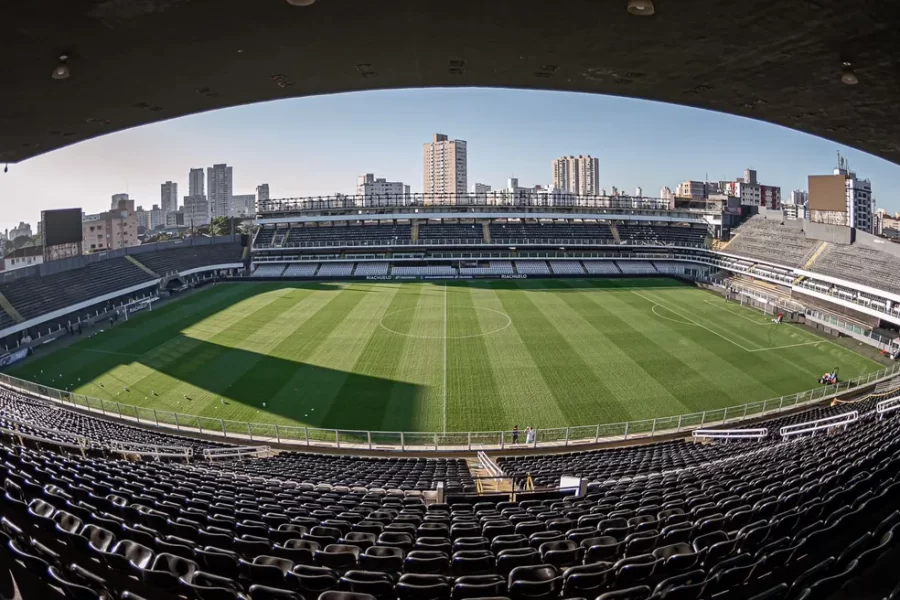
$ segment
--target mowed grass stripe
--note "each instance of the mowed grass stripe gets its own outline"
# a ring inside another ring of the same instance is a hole
[[[553,393],[540,371],[516,327],[511,325],[482,338],[495,384],[497,396],[494,401],[501,406],[504,417],[503,423],[536,426],[556,426],[566,420],[557,403],[552,401]],[[470,289],[473,305],[497,311],[505,315],[504,308],[496,292],[488,282],[472,282]],[[505,320],[497,319],[497,315],[478,312],[481,330],[486,331],[488,327],[495,328]]]
[[[496,382],[484,335],[486,331],[482,327],[476,310],[472,292],[467,285],[450,285],[447,290],[448,312],[447,342],[448,368],[448,416],[447,431],[483,430],[488,422],[503,429],[511,429],[512,423],[507,426],[499,425],[508,422],[509,415],[505,413],[503,403],[499,400],[504,390]]]
[[[685,412],[690,410],[671,389],[671,366],[667,360],[660,360],[658,344],[637,332],[631,324],[646,317],[644,312],[633,307],[622,307],[614,313],[606,309],[602,301],[622,292],[611,291],[600,294],[584,288],[584,281],[560,280],[547,287],[557,292],[540,297],[554,298],[551,309],[559,323],[558,327],[571,339],[579,341],[578,348],[582,357],[607,384],[630,419],[644,419],[655,414],[664,406],[666,411]]]
[[[330,291],[324,292],[285,288],[278,305],[268,305],[263,312],[278,310],[277,316],[269,320],[259,331],[240,342],[233,340],[228,341],[230,349],[209,373],[213,375],[217,372],[225,376],[206,387],[217,392],[229,402],[224,408],[213,401],[201,415],[234,418],[244,409],[265,411],[267,415],[293,414],[295,408],[278,394],[299,366],[295,359],[300,344],[308,343],[311,338],[304,335],[308,325],[315,322],[317,326],[322,310],[340,298],[343,291]],[[280,311],[282,302],[288,307]],[[330,321],[323,319],[324,325]],[[267,390],[262,395],[259,390]]]
[[[379,322],[396,291],[397,287],[383,288],[361,284],[351,284],[341,294],[353,297],[351,305],[344,311],[332,311],[331,318],[335,322],[315,351],[298,358],[305,363],[303,376],[301,380],[304,404],[310,407],[309,417],[303,417],[303,422],[322,427],[334,427],[335,419],[344,418],[349,415],[330,412],[348,377],[353,376],[353,370],[368,341],[379,326]],[[333,303],[329,308],[336,308]]]
[[[720,378],[709,371],[705,361],[715,358],[706,348],[691,341],[689,337],[697,328],[690,330],[686,325],[660,320],[641,299],[622,289],[608,289],[599,293],[585,293],[584,298],[594,305],[606,328],[605,333],[617,348],[611,354],[622,353],[628,355],[648,377],[633,377],[633,385],[647,394],[647,400],[640,404],[641,412],[634,416],[642,419],[694,411],[698,403],[709,403],[709,398],[728,397],[728,390],[721,386]],[[648,378],[657,383],[649,389]],[[657,385],[666,391],[659,395]],[[668,397],[674,397],[678,402],[673,404]]]
[[[331,335],[347,315],[354,311],[364,299],[362,295],[346,288],[335,290],[315,290],[310,298],[316,303],[309,306],[310,312],[304,315],[291,334],[275,348],[273,355],[259,369],[248,373],[230,391],[232,397],[253,397],[253,420],[283,424],[303,424],[317,426],[324,420],[325,413],[321,410],[323,395],[337,389],[345,373],[311,364]],[[260,400],[266,400],[267,405],[262,408]]]
[[[814,386],[818,376],[830,367],[814,367],[816,354],[815,346],[804,346],[803,360],[799,363],[784,349],[766,351],[746,352],[735,346],[730,349],[725,348],[717,355],[733,367],[726,372],[752,377],[755,383],[752,387],[748,387],[734,399],[734,404],[741,404],[754,398],[775,397],[797,391],[798,371],[808,377],[809,387]],[[733,331],[729,331],[731,337],[746,347],[757,349],[771,348],[798,343],[816,342],[821,339],[787,326],[761,326],[739,318],[733,318],[729,321],[733,326]],[[646,297],[672,308],[681,315],[689,315],[697,322],[721,332],[724,325],[718,312],[711,318],[700,313],[708,295],[699,290],[686,289],[670,294],[663,300],[649,291]],[[768,340],[759,337],[758,330],[767,330]],[[701,327],[694,325],[696,336],[706,331]],[[694,312],[688,312],[695,306]],[[757,336],[755,340],[751,340],[752,336]]]
[[[131,371],[122,378],[132,381],[131,390],[137,393],[132,404],[144,405],[156,398],[152,392],[158,392],[166,403],[175,409],[192,414],[226,416],[219,408],[218,399],[230,395],[229,387],[245,373],[255,368],[258,362],[268,356],[278,342],[278,335],[287,335],[291,330],[277,334],[279,324],[290,322],[294,316],[289,314],[299,299],[308,295],[290,297],[291,289],[283,289],[256,296],[251,304],[256,310],[251,312],[244,305],[243,318],[234,321],[224,320],[219,323],[224,327],[206,340],[184,337],[177,355],[167,354],[163,361],[160,356],[154,356],[150,366],[137,362],[125,367]],[[235,396],[246,402],[248,397]],[[207,328],[207,335],[214,330]],[[277,324],[270,330],[271,323]]]
[[[512,290],[503,290],[502,282],[498,286],[498,295],[507,313],[513,316],[513,325],[518,329],[543,377],[553,392],[553,399],[569,424],[615,422],[623,420],[626,414],[618,403],[612,401],[615,397],[602,379],[593,373],[570,344],[532,299],[533,295],[546,292],[531,292],[520,289],[516,281]]]
[[[433,284],[416,284],[409,287],[419,294],[415,305],[406,316],[398,314],[393,318],[385,318],[382,322],[393,331],[392,335],[406,338],[401,353],[396,357],[394,379],[407,385],[395,385],[381,424],[381,429],[387,431],[400,431],[409,423],[408,431],[440,431],[443,425],[443,322],[440,316],[443,310],[443,291]],[[400,284],[402,293],[406,291],[406,284]]]
[[[340,422],[344,428],[366,430],[383,424],[395,386],[403,387],[407,385],[394,380],[397,353],[402,353],[409,338],[389,331],[380,325],[386,315],[397,314],[407,317],[411,316],[409,309],[415,309],[421,294],[422,288],[378,285],[373,287],[372,295],[376,294],[389,300],[383,309],[371,312],[371,319],[377,322],[338,393],[324,422]],[[417,419],[417,406],[407,405],[405,412],[394,416],[401,428],[407,430]],[[410,396],[414,396],[414,386],[409,386]],[[367,309],[371,302],[366,301]]]
[[[672,374],[673,385],[678,384],[673,380],[680,376],[696,378],[698,385],[696,394],[679,398],[694,411],[742,404],[754,398],[765,398],[777,396],[776,392],[755,376],[747,372],[746,361],[752,361],[753,353],[748,353],[729,342],[696,325],[680,323],[653,313],[654,300],[642,292],[641,296],[633,295],[627,299],[628,304],[641,307],[645,310],[648,318],[634,324],[634,328],[650,339],[656,340],[660,348],[667,353],[672,364],[683,363],[690,368],[689,372]],[[611,304],[625,303],[624,297],[617,293],[611,297]]]

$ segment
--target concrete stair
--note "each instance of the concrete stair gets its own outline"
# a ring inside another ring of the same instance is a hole
[[[621,244],[621,237],[616,225],[611,223],[609,226],[612,235],[617,244]]]

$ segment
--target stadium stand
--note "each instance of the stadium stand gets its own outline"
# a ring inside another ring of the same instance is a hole
[[[622,243],[640,245],[674,245],[696,247],[703,247],[707,234],[705,230],[687,227],[675,226],[658,226],[638,224],[620,224],[616,226]]]
[[[576,260],[551,260],[549,263],[551,269],[555,274],[576,275],[582,275],[586,273],[580,262]]]
[[[511,261],[493,260],[488,262],[488,266],[474,267],[459,267],[459,275],[498,275],[513,274],[513,267]]]
[[[895,293],[900,293],[900,257],[856,244],[848,245],[829,244],[815,262],[813,271]]]
[[[222,447],[226,444],[197,440],[96,418],[80,412],[66,409],[49,402],[33,399],[16,391],[0,387],[0,423],[5,427],[27,432],[29,424],[41,427],[40,431],[33,432],[39,437],[63,441],[70,440],[74,437],[86,438],[91,441],[93,447],[99,447],[111,441],[131,442],[152,445],[163,445],[190,448],[197,452],[209,447]]]
[[[15,324],[15,320],[0,307],[0,330],[4,329],[11,326]]]
[[[307,453],[284,452],[275,457],[244,460],[215,466],[257,477],[283,479],[306,482],[324,483],[334,485],[407,490],[432,490],[436,482],[443,481],[449,493],[475,492],[475,485],[465,459],[385,458],[354,456],[335,456]]]
[[[657,272],[652,262],[647,261],[629,260],[627,261],[615,261],[618,267],[622,273],[640,275],[656,273]]]
[[[454,267],[446,265],[428,265],[424,266],[393,266],[391,270],[392,275],[409,276],[429,276],[456,275],[457,271]]]
[[[164,275],[172,273],[181,273],[197,268],[223,264],[242,263],[242,248],[240,243],[224,243],[222,244],[206,244],[188,245],[182,248],[168,249],[156,252],[140,254],[135,256],[140,262],[159,275]],[[109,265],[106,261],[103,265]]]
[[[387,276],[389,269],[389,263],[383,262],[359,262],[355,268],[354,275],[361,276]]]
[[[409,243],[411,239],[411,225],[385,225],[304,226],[296,226],[289,229],[282,246],[287,247],[299,246],[304,247],[350,245],[389,245],[395,243]]]
[[[490,233],[492,241],[506,243],[514,240],[533,239],[574,239],[603,241],[603,243],[614,243],[612,233],[608,225],[602,224],[556,223],[504,223],[490,223]]]
[[[611,274],[621,274],[622,272],[618,267],[614,261],[608,260],[584,260],[583,263],[587,272],[590,274],[598,274],[602,275]]]
[[[732,232],[732,240],[726,248],[728,253],[767,261],[791,267],[799,268],[803,266],[816,250],[819,244],[816,240],[806,239],[804,232],[782,225],[776,221],[768,220],[758,214],[743,223]]]
[[[538,275],[550,274],[550,271],[546,261],[540,260],[517,260],[515,264],[517,272],[521,274]]]
[[[288,265],[283,274],[284,277],[311,277],[315,275],[319,265],[318,263],[294,263]]]
[[[81,268],[40,277],[36,276],[22,278],[10,282],[0,283],[0,291],[16,308],[25,320],[30,319],[52,311],[58,310],[133,286],[143,283],[152,283],[155,278],[124,258],[115,258]]]
[[[285,264],[258,264],[254,270],[251,276],[256,277],[280,277],[285,270]]]
[[[900,481],[900,420],[860,421],[843,432],[777,444],[704,446],[674,443],[620,451],[587,464],[602,476],[629,474],[589,484],[587,495],[499,501],[495,498],[426,504],[420,489],[461,463],[406,459],[372,459],[294,454],[209,468],[61,455],[47,450],[0,445],[0,470],[4,477],[2,533],[4,565],[26,597],[54,598],[52,584],[74,598],[93,598],[103,589],[115,598],[240,598],[244,593],[252,599],[345,598],[356,600],[417,600],[503,596],[515,600],[563,598],[749,598],[775,590],[766,597],[819,598],[847,583],[876,589],[897,579],[892,573],[900,524],[895,498]],[[409,491],[325,483],[330,479],[352,480],[355,473],[365,485],[378,479],[411,482]],[[292,469],[323,481],[300,481],[284,474]],[[502,459],[501,464],[523,466],[519,459]]]
[[[318,276],[323,277],[333,277],[348,276],[353,272],[354,264],[356,263],[348,262],[341,263],[326,263],[322,264],[317,273]]]
[[[261,227],[258,231],[254,241],[254,246],[263,248],[270,246],[274,240],[275,232],[275,227]]]
[[[471,243],[479,243],[483,242],[483,227],[479,224],[423,224],[418,227],[418,237],[419,241],[426,243],[440,240],[444,241],[453,240],[458,241],[467,240]]]

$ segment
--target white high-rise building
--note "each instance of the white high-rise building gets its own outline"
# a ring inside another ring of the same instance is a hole
[[[178,210],[178,186],[176,182],[167,181],[161,185],[161,200],[160,207],[164,214],[168,214],[170,212],[174,212]]]
[[[189,172],[189,196],[205,196],[204,171],[202,168],[192,168]]]
[[[588,155],[581,155],[577,156],[567,156],[552,160],[552,186],[556,189],[574,194],[585,196],[598,195],[600,191],[599,180],[599,159]]]
[[[253,217],[256,213],[256,196],[253,194],[248,194],[244,195],[233,195],[231,208],[232,208],[231,216],[236,217]]]
[[[257,201],[262,202],[270,199],[269,184],[262,184],[256,187],[256,191]]]
[[[205,196],[185,196],[184,199],[183,209],[185,225],[191,227],[198,227],[204,225],[208,225],[210,222],[209,203]]]
[[[231,212],[233,181],[233,172],[232,167],[222,164],[217,164],[207,168],[207,187],[210,219],[222,216],[230,216]]]
[[[390,182],[382,178],[376,179],[373,173],[358,176],[356,193],[362,206],[387,206],[406,205],[409,201],[411,187],[400,182]]]
[[[425,199],[426,203],[440,202],[452,204],[456,204],[460,199],[465,198],[468,186],[467,179],[467,143],[462,140],[449,140],[447,135],[441,134],[435,134],[432,142],[423,144],[424,178],[423,176]],[[438,200],[435,196],[445,195],[445,198]]]

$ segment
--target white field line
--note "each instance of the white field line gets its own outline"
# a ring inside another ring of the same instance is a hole
[[[688,325],[693,325],[693,323],[676,319],[660,314],[656,309],[658,308],[662,308],[665,310],[670,310],[660,305],[655,304],[651,307],[651,311],[657,316],[664,319],[669,320],[676,323]]]
[[[750,352],[761,352],[773,350],[777,350],[812,345],[816,345],[824,343],[833,343],[826,340],[819,340],[817,341],[813,341],[801,343],[780,346],[774,347],[762,348],[754,350],[750,350]]]
[[[442,428],[443,432],[447,432],[447,415],[448,393],[447,385],[448,379],[448,317],[447,286],[444,282],[444,303],[443,336],[443,364],[444,368],[443,379],[443,411]]]
[[[657,305],[690,322],[697,326],[702,328],[722,339],[729,342],[747,352],[751,352],[752,350],[733,340],[717,332],[670,308],[669,307],[633,290],[629,290],[634,294],[655,305]]]
[[[763,326],[773,325],[772,321],[768,321],[764,323],[759,321],[755,319],[742,314],[739,312],[728,308],[721,303],[713,300],[707,299],[705,302],[720,309],[720,310],[724,310],[750,322],[756,325]]]

